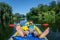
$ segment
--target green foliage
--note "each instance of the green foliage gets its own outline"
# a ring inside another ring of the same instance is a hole
[[[60,2],[58,3],[57,3],[54,1],[53,1],[48,5],[39,4],[38,7],[34,8],[31,8],[30,12],[28,12],[26,16],[27,16],[27,19],[31,20],[30,19],[34,20],[34,22],[38,21],[36,22],[43,24],[45,22],[49,23],[51,25],[49,25],[52,29],[53,31],[57,31],[57,28],[59,30],[60,29],[60,25],[58,24],[60,24],[59,19],[60,21]]]
[[[13,19],[12,20],[17,23],[21,22],[20,21],[20,18],[24,18],[26,16],[24,15],[19,13],[15,13],[14,15],[13,13]]]
[[[10,21],[12,16],[12,7],[9,5],[5,3],[2,3],[1,1],[0,6],[0,13],[1,17],[0,15],[1,19],[0,22],[1,20],[1,24],[3,27],[4,30],[4,26],[7,25],[12,22]],[[6,22],[7,22],[7,23],[6,24]],[[5,22],[5,25],[4,24]]]
[[[4,40],[5,39],[12,33],[13,29],[14,28],[10,28],[9,25],[11,23],[13,23],[12,18],[12,7],[9,5],[5,3],[1,2],[0,3],[0,32],[1,36],[0,37],[1,39],[0,40]]]
[[[19,21],[20,23],[20,18],[22,17],[21,14],[17,13],[13,14],[13,21],[18,23]]]
[[[18,13],[12,14],[12,7],[9,5],[5,3],[1,2],[0,3],[0,20],[1,18],[0,23],[0,34],[1,34],[0,38],[4,38],[0,40],[3,40],[5,39],[9,36],[11,36],[9,35],[13,32],[13,28],[9,27],[9,24],[16,22],[18,22],[16,23],[20,22],[20,18],[22,17],[26,17],[25,16]]]

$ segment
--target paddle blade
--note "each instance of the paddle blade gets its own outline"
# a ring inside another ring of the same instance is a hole
[[[16,25],[14,24],[9,24],[10,27],[14,27]]]

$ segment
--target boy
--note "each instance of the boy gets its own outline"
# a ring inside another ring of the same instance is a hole
[[[16,25],[16,29],[20,36],[24,36],[28,34],[29,32],[30,31],[30,32],[35,34],[36,35],[40,38],[45,38],[45,37],[49,32],[49,26],[43,33],[39,34],[37,34],[39,33],[35,31],[33,21],[31,20],[30,19],[28,29],[29,31],[26,31],[24,32],[21,27],[20,24],[18,24]]]

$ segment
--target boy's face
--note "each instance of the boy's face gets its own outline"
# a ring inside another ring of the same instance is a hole
[[[30,21],[30,24],[34,23],[32,22],[34,21]]]

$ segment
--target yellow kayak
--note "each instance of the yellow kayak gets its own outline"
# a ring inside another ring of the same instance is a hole
[[[34,26],[34,29],[40,34],[43,32],[36,26]],[[24,30],[28,30],[28,26],[22,26],[23,31]],[[12,35],[13,36],[17,36],[18,34],[18,32],[17,32]],[[10,36],[9,40],[13,40],[12,36],[11,38]],[[25,23],[29,25],[29,22],[27,22]],[[46,38],[45,36],[45,40],[49,40]]]

